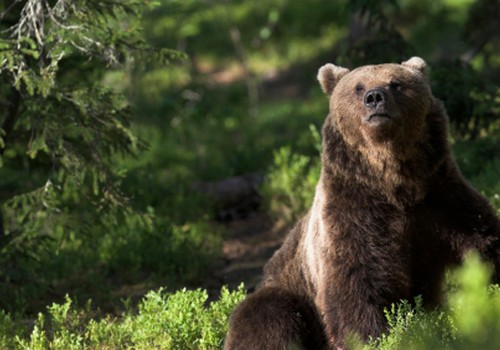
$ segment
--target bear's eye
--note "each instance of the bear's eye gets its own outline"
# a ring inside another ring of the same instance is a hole
[[[402,87],[400,82],[395,81],[391,81],[389,84],[390,89],[400,91]]]
[[[356,86],[356,91],[358,94],[364,91],[364,86],[360,83],[359,82]]]

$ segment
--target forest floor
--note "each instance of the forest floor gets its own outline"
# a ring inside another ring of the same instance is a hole
[[[208,269],[205,275],[185,285],[187,289],[196,289],[201,288],[207,290],[209,301],[218,300],[222,286],[226,286],[231,290],[236,290],[242,282],[247,293],[251,293],[260,282],[263,271],[263,267],[273,254],[281,245],[290,227],[280,220],[272,219],[269,214],[261,210],[249,212],[245,216],[213,224],[223,226],[225,233],[223,238],[221,255],[217,258],[212,267]],[[139,302],[149,290],[156,290],[164,285],[162,280],[121,286],[112,290],[109,299],[98,303],[103,311],[117,315],[123,311],[122,299],[128,299],[135,302]]]
[[[254,211],[246,212],[246,216],[233,218],[223,223],[226,233],[223,240],[222,254],[211,273],[198,286],[207,289],[211,298],[218,298],[221,286],[227,285],[230,290],[234,290],[243,282],[246,292],[252,292],[261,280],[264,265],[281,245],[291,227],[290,224],[273,217],[261,207]],[[304,84],[303,79],[299,78],[296,72],[303,72],[304,68],[300,64],[299,67],[291,67],[283,71],[270,73],[260,82],[259,91],[261,96],[265,96],[264,101],[275,101],[306,98],[310,85]],[[218,81],[217,74],[225,72],[212,72],[210,80],[216,84],[226,84],[236,81],[242,77],[228,73],[224,75],[225,81]],[[317,62],[311,66],[318,66],[325,60],[319,57]],[[239,198],[243,202],[249,199]]]
[[[222,256],[212,272],[202,284],[202,287],[207,289],[211,297],[217,297],[222,285],[227,285],[230,290],[235,290],[242,282],[248,292],[252,292],[259,283],[261,279],[264,265],[280,246],[284,239],[288,231],[289,227],[282,222],[271,219],[267,213],[260,211],[250,213],[247,217],[232,220],[225,223],[226,234],[223,242],[222,251]]]

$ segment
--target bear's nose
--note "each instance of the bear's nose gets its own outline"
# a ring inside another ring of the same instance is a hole
[[[386,93],[384,90],[377,88],[379,89],[374,89],[367,91],[364,97],[364,100],[365,106],[371,109],[375,109],[381,106],[383,106],[387,99]]]

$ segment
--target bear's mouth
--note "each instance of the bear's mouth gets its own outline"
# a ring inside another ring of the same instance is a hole
[[[389,115],[385,113],[377,113],[369,115],[368,116],[365,120],[366,122],[371,124],[378,125],[385,123],[392,120],[392,117]]]

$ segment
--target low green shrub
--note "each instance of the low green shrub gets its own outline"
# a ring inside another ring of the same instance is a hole
[[[314,196],[316,185],[319,180],[321,167],[319,153],[321,149],[321,138],[317,129],[313,125],[309,125],[314,147],[319,152],[314,156],[294,153],[290,146],[285,146],[278,149],[274,154],[273,163],[269,170],[262,189],[267,207],[274,216],[279,217],[287,222],[292,223],[302,216],[311,206]]]
[[[10,251],[10,255],[5,257],[0,250],[0,261],[4,267],[0,274],[0,308],[10,311],[23,312],[27,315],[34,315],[50,302],[67,294],[72,295],[75,302],[92,298],[97,306],[107,309],[120,307],[119,300],[113,300],[112,296],[114,292],[131,285],[141,284],[151,286],[166,284],[175,289],[187,284],[194,285],[204,278],[206,272],[214,266],[215,258],[220,254],[222,242],[222,228],[203,219],[196,221],[177,224],[151,210],[145,217],[132,213],[117,224],[111,215],[102,215],[99,225],[95,225],[83,234],[79,228],[66,231],[61,227],[50,233],[54,236],[31,251],[37,255],[23,255],[21,251]]]
[[[374,349],[480,349],[497,349],[500,342],[500,288],[496,285],[489,285],[491,274],[491,267],[481,262],[477,254],[471,254],[465,260],[464,265],[449,275],[448,282],[452,287],[448,291],[445,304],[442,308],[433,310],[424,310],[420,296],[416,299],[413,305],[406,301],[392,306],[390,310],[386,310],[386,314],[390,328],[388,332],[377,339],[373,339],[366,345],[354,344],[354,348],[367,350]]]
[[[266,203],[272,214],[290,223],[296,220],[305,213],[312,203],[316,185],[319,179],[320,171],[320,166],[319,157],[314,158],[304,155],[292,153],[291,147],[284,146],[274,153],[274,162],[266,178],[263,188],[263,192]]]
[[[149,292],[139,304],[137,312],[129,310],[120,317],[116,318],[109,316],[99,319],[91,316],[90,304],[83,310],[76,309],[72,304],[72,300],[67,296],[65,303],[49,305],[45,313],[39,313],[30,333],[18,319],[15,323],[6,313],[0,313],[0,348],[41,350],[52,349],[123,349],[127,348],[140,349],[221,349],[227,329],[229,316],[233,309],[244,297],[243,284],[235,292],[222,287],[219,299],[208,303],[208,293],[204,290],[181,290],[173,294],[167,293],[162,289]]]

